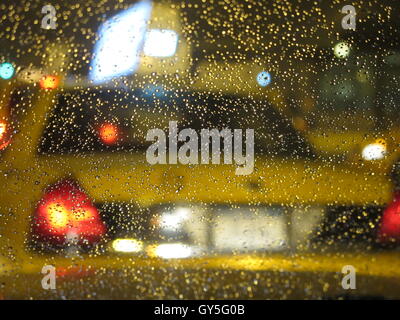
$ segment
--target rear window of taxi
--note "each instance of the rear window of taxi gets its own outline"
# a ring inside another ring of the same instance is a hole
[[[307,143],[292,126],[290,122],[285,119],[265,101],[259,101],[245,98],[197,92],[179,92],[165,91],[161,88],[150,88],[143,90],[88,89],[70,90],[59,94],[56,100],[56,104],[48,122],[39,146],[39,154],[70,154],[120,152],[143,152],[152,142],[146,140],[146,135],[149,129],[162,129],[168,135],[169,121],[177,121],[179,130],[190,128],[195,129],[199,134],[201,129],[254,129],[256,154],[267,154],[271,156],[281,156],[308,157],[312,156],[312,150]]]

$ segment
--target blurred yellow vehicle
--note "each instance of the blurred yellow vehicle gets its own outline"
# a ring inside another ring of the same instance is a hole
[[[343,163],[332,163],[316,156],[306,141],[267,102],[201,92],[164,91],[158,95],[149,95],[146,90],[132,90],[98,87],[65,88],[53,90],[24,87],[15,90],[11,98],[11,109],[21,111],[19,124],[8,145],[2,151],[1,176],[1,258],[5,297],[44,297],[61,291],[46,291],[41,288],[41,268],[46,265],[54,265],[58,271],[58,286],[66,297],[116,297],[129,298],[152,297],[332,297],[350,293],[339,285],[342,267],[349,264],[355,267],[360,278],[356,295],[396,297],[400,291],[393,280],[399,277],[397,268],[398,254],[376,247],[376,232],[380,222],[380,208],[390,200],[391,188],[388,177],[367,167]],[[189,165],[149,165],[146,160],[146,131],[151,128],[165,128],[172,117],[182,126],[197,129],[230,125],[235,128],[255,127],[256,158],[254,172],[246,176],[235,176],[234,164]],[[118,270],[132,274],[132,289],[96,289],[106,279],[118,279]],[[217,290],[228,283],[246,286],[246,292],[234,290],[221,296]],[[283,294],[279,288],[287,281],[297,281],[305,277],[291,294]],[[171,277],[181,281],[173,291],[164,281]],[[215,278],[207,291],[203,291],[208,272]],[[198,279],[187,289],[185,278]],[[313,274],[321,275],[318,281],[312,281]],[[87,291],[83,289],[85,281],[90,284]],[[303,285],[310,289],[305,295]],[[73,290],[74,286],[79,286],[80,292]]]
[[[167,31],[174,27],[155,19],[143,63],[128,67],[129,71],[135,70],[134,80],[123,78],[126,70],[113,66],[109,69],[92,67],[90,81],[73,81],[51,72],[34,83],[22,84],[20,80],[10,81],[3,91],[0,133],[0,186],[0,292],[5,299],[18,298],[100,299],[105,298],[139,299],[146,298],[182,299],[291,298],[400,298],[399,255],[394,237],[384,239],[388,246],[378,240],[381,228],[391,222],[382,221],[382,208],[392,200],[392,185],[388,175],[392,159],[384,165],[365,164],[364,160],[336,158],[318,153],[305,136],[262,95],[247,96],[207,89],[205,76],[189,87],[190,79],[181,79],[181,73],[189,68],[191,60],[187,43],[176,40],[181,34]],[[235,175],[235,164],[155,164],[148,164],[146,153],[151,143],[146,139],[147,131],[156,128],[167,131],[171,120],[177,121],[179,129],[190,128],[198,133],[204,128],[255,129],[255,164],[251,175]],[[57,277],[56,288],[47,290],[43,283],[42,267],[55,266]],[[345,289],[342,271],[349,265],[356,269],[357,288]],[[162,46],[162,56],[152,51],[159,43],[160,29],[176,44]],[[102,66],[111,56],[98,49],[97,64]],[[101,83],[115,73],[121,80]],[[208,75],[213,68],[202,65],[205,71]],[[186,59],[174,59],[175,52]],[[219,78],[215,71],[210,77]],[[104,30],[113,30],[108,24]]]

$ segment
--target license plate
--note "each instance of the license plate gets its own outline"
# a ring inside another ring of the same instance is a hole
[[[212,229],[213,242],[215,250],[220,251],[236,251],[240,252],[257,251],[277,251],[286,249],[288,245],[288,230],[287,221],[282,208],[251,208],[237,209],[230,208],[219,210],[215,217],[215,223]]]

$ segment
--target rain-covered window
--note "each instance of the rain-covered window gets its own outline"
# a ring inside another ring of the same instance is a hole
[[[0,4],[0,214],[0,299],[286,299],[399,298],[400,187],[400,90],[400,3],[374,0],[346,2],[335,1],[179,0],[103,0],[69,1],[3,0]]]

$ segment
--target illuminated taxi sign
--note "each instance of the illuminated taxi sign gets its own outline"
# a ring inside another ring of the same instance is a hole
[[[143,50],[145,55],[155,57],[170,57],[174,55],[176,51],[178,42],[178,36],[176,32],[172,30],[160,29],[152,29],[147,32],[146,36]]]

